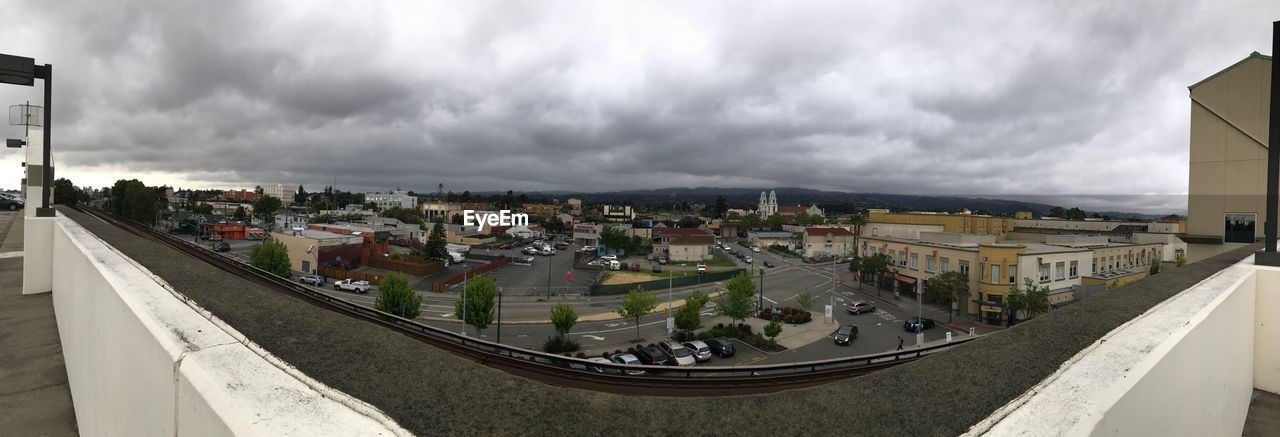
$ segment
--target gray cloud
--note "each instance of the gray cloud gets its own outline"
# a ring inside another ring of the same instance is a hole
[[[1187,190],[1187,86],[1256,50],[1267,52],[1271,19],[1280,7],[1264,3],[1201,4],[1180,2],[939,4],[934,2],[735,3],[733,8],[681,4],[519,3],[294,4],[251,2],[109,2],[52,0],[29,5],[30,12],[0,16],[3,50],[55,64],[56,144],[64,175],[93,174],[100,179],[137,176],[180,185],[330,184],[362,189],[449,187],[474,190],[603,190],[681,186],[790,186],[904,194],[1081,195],[1179,194]],[[40,100],[36,89],[2,87],[0,100]]]

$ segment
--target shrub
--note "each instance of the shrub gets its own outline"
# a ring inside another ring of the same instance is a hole
[[[544,343],[543,350],[549,353],[555,353],[574,352],[580,350],[580,345],[576,342],[566,337],[560,336],[552,336]]]
[[[697,334],[697,339],[703,341],[709,340],[709,339],[717,337],[718,336],[714,335],[711,331],[703,331],[703,332]]]
[[[576,358],[583,359],[587,358],[586,354],[582,352],[578,352],[576,355]]]
[[[763,347],[769,345],[769,341],[765,338],[763,334],[759,333],[755,333],[751,338],[750,342],[754,346],[759,347]]]

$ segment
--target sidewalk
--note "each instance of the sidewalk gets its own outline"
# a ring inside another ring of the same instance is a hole
[[[783,330],[777,338],[778,344],[789,349],[795,349],[823,339],[834,333],[839,327],[839,323],[826,323],[825,314],[811,311],[812,320],[808,323],[795,325],[783,323]],[[751,327],[753,332],[764,333],[764,327],[770,322],[756,317],[749,317],[745,323]]]
[[[0,433],[8,435],[78,435],[78,430],[50,293],[31,295],[21,295],[23,257],[19,255],[22,248],[23,224],[21,212],[8,217],[0,217],[0,254],[10,254],[0,258],[0,355],[0,412]]]

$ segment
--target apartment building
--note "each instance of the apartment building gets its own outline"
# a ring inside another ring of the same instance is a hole
[[[524,212],[531,216],[550,218],[556,216],[558,209],[556,205],[546,204],[529,203],[524,205]]]
[[[268,186],[263,188],[263,194],[269,196],[277,198],[281,200],[283,204],[288,205],[294,203],[294,197],[297,192],[297,186],[288,186],[281,184],[277,184],[273,186]]]

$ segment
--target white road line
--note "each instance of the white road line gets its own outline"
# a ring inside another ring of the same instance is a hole
[[[589,334],[595,334],[615,332],[623,330],[632,329],[636,329],[633,327],[623,327],[621,328],[593,331],[579,333],[580,335]],[[658,324],[665,323],[665,320],[659,320],[648,323],[645,323],[638,326],[643,327]]]
[[[592,335],[582,335],[582,337],[592,339],[597,341],[601,341],[605,340],[605,337],[603,337]]]

